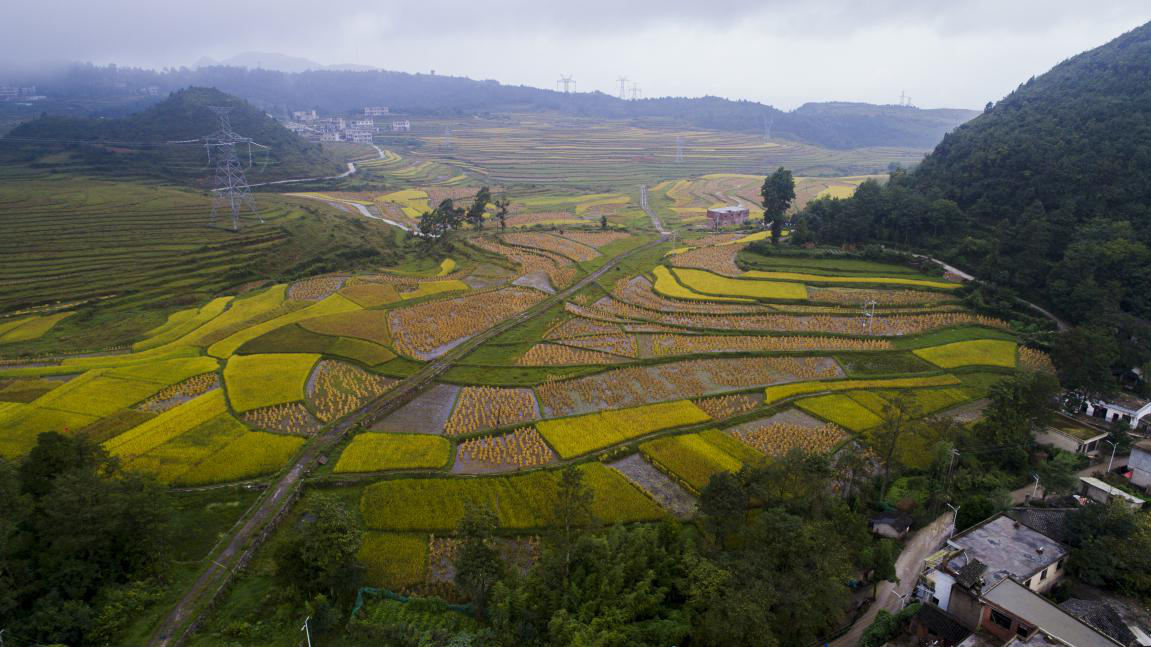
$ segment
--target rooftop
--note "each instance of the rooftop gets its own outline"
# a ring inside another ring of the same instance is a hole
[[[1147,452],[1151,452],[1151,439],[1147,440],[1143,440],[1135,443],[1134,448]]]
[[[1141,505],[1145,502],[1142,498],[1132,495],[1116,487],[1110,485],[1099,479],[1092,477],[1080,477],[1080,481],[1092,487],[1102,490],[1110,496],[1122,498],[1130,503]]]
[[[952,547],[962,550],[947,561],[947,568],[954,573],[961,573],[966,566],[976,560],[987,567],[982,574],[985,589],[1010,576],[1026,579],[1065,556],[1068,551],[1062,544],[1035,530],[1004,515],[1000,514],[953,537],[949,542]]]
[[[1059,605],[1062,609],[1117,641],[1124,644],[1131,644],[1136,638],[1116,609],[1106,602],[1102,600],[1069,599]]]
[[[1057,541],[1066,544],[1071,540],[1067,525],[1067,519],[1069,515],[1077,510],[1077,508],[1039,508],[1019,507],[1010,509],[1006,513],[1009,517]]]
[[[713,208],[709,208],[707,212],[724,213],[736,213],[747,212],[749,209],[746,207],[736,205],[738,206],[728,206]]]
[[[1119,644],[1013,579],[1007,578],[1002,580],[982,596],[984,600],[1039,629],[1041,633],[1057,638],[1060,642],[1053,642],[1038,633],[1030,639],[1018,642],[1023,645],[1073,645],[1077,647],[1113,647]]]
[[[956,617],[931,604],[923,604],[915,616],[915,620],[920,624],[929,629],[936,635],[951,643],[960,643],[973,633]]]
[[[1075,437],[1082,441],[1089,441],[1096,438],[1108,436],[1108,432],[1103,431],[1086,426],[1060,420],[1050,427],[1056,431]]]

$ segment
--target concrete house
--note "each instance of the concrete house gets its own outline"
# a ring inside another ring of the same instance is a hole
[[[1118,500],[1137,510],[1143,507],[1145,500],[1108,484],[1101,480],[1091,477],[1079,477],[1079,494],[1099,503],[1106,504],[1114,500]]]
[[[944,549],[929,557],[914,596],[925,602],[935,605],[959,619],[966,626],[975,630],[980,624],[983,611],[982,595],[1004,579],[1013,578],[1038,594],[1047,591],[1063,576],[1068,550],[1063,544],[1020,522],[1001,513],[951,538]]]
[[[1134,445],[1128,461],[1128,466],[1131,471],[1131,481],[1136,485],[1146,489],[1151,487],[1151,440],[1143,440]]]
[[[1053,446],[1065,451],[1085,455],[1092,455],[1099,451],[1109,433],[1091,426],[1081,423],[1070,417],[1058,414],[1050,426],[1033,434],[1037,444]]]
[[[1039,646],[1070,645],[1077,647],[1114,647],[1123,645],[1052,603],[1032,589],[1009,577],[1001,580],[981,595],[982,608],[979,629],[1003,641],[1005,645],[1025,647]]]
[[[741,225],[747,222],[749,215],[749,208],[741,206],[727,206],[707,210],[706,215],[710,226],[715,229],[731,225]]]
[[[1125,422],[1133,429],[1147,430],[1151,425],[1151,401],[1144,400],[1127,394],[1122,394],[1112,401],[1088,401],[1084,403],[1083,412],[1090,416],[1102,419],[1107,422],[1121,421]]]

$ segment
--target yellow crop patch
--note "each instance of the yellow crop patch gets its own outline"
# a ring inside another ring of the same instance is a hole
[[[710,419],[704,411],[690,401],[683,400],[615,410],[607,410],[579,416],[542,421],[536,424],[537,430],[560,456],[565,459],[585,454],[660,430],[704,422]]]
[[[5,322],[0,329],[0,343],[11,343],[34,340],[40,338],[62,320],[74,314],[73,312],[63,312],[50,315],[35,315],[12,321]]]
[[[742,275],[747,278],[772,279],[810,283],[826,283],[839,284],[852,283],[898,285],[951,290],[961,288],[960,284],[956,283],[918,279],[891,277],[841,276],[830,276],[789,272],[752,270]]]
[[[229,399],[234,409],[240,412],[304,399],[306,382],[313,366],[321,358],[319,354],[298,353],[235,355],[228,360],[223,373]]]
[[[725,296],[746,297],[761,299],[775,299],[802,300],[808,298],[806,286],[801,283],[750,280],[730,278],[700,269],[675,268],[673,272],[682,284],[695,292]]]
[[[697,494],[705,487],[712,476],[722,472],[738,472],[743,464],[740,460],[708,441],[698,434],[691,434],[662,438],[642,444],[639,449],[653,465],[670,474]]]
[[[828,391],[841,391],[861,389],[910,389],[920,387],[949,386],[960,384],[960,380],[951,374],[944,375],[881,379],[855,379],[797,382],[772,386],[765,388],[765,403],[773,403],[793,396]]]
[[[132,345],[133,351],[142,351],[166,345],[179,339],[195,330],[224,312],[233,297],[227,296],[217,298],[200,308],[190,317],[184,317],[177,323],[169,327],[165,327],[160,333]]]
[[[401,298],[406,300],[419,298],[447,292],[466,291],[470,289],[468,285],[462,281],[453,279],[452,280],[430,281],[418,283],[416,289],[412,291],[400,293]]]
[[[338,293],[365,308],[371,308],[389,304],[400,300],[400,296],[394,285],[385,283],[359,283],[344,288]]]
[[[188,486],[228,482],[258,477],[277,472],[285,466],[306,442],[303,437],[248,431],[224,447],[178,477],[173,484]]]
[[[428,539],[427,535],[374,532],[366,532],[358,554],[358,559],[364,567],[365,584],[399,590],[425,582]]]
[[[801,409],[840,426],[857,432],[882,424],[882,418],[855,400],[842,393],[800,399],[794,404]]]
[[[188,431],[226,412],[227,407],[223,392],[219,390],[213,390],[165,412],[146,422],[103,443],[104,447],[114,456],[129,458],[142,455]]]
[[[312,318],[360,309],[356,303],[338,294],[334,294],[307,307],[243,329],[211,345],[208,349],[208,354],[221,358],[226,358],[234,354],[237,349],[245,343],[275,329]]]
[[[978,365],[1012,368],[1016,367],[1016,343],[1008,340],[984,340],[964,341],[913,350],[914,354],[942,368],[951,368]]]
[[[356,472],[367,472],[408,469],[433,469],[445,467],[449,461],[451,450],[451,443],[443,437],[425,434],[409,434],[371,433],[359,433],[342,453],[334,469],[335,473]]]
[[[652,272],[655,279],[654,288],[658,294],[672,298],[687,300],[694,300],[751,303],[752,299],[720,296],[711,296],[697,293],[680,284],[668,269],[661,265],[655,267]]]

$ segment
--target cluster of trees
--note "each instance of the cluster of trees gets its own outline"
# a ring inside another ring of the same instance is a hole
[[[100,447],[81,437],[45,432],[21,464],[0,461],[0,609],[0,626],[8,631],[5,637],[14,641],[76,645],[110,644],[141,609],[155,602],[159,594],[156,584],[165,574],[169,542],[168,519],[172,508],[165,489],[124,471]]]
[[[1080,350],[1085,339],[1113,338],[1097,355],[1114,360],[1109,366],[1094,357],[1087,368],[1061,361],[1069,387],[1105,391],[1114,387],[1114,379],[1079,374],[1127,370],[1151,361],[1146,320],[1151,319],[1151,185],[1151,123],[1144,108],[1151,99],[1151,25],[1144,25],[1101,47],[1065,61],[1041,77],[1031,79],[979,117],[949,133],[913,173],[895,169],[886,185],[866,181],[850,200],[814,200],[798,219],[796,241],[832,244],[887,243],[930,251],[969,269],[980,278],[1047,304],[1058,314],[1087,330],[1075,341]]]
[[[469,207],[455,207],[453,199],[445,199],[433,210],[422,215],[418,227],[418,232],[426,241],[433,242],[439,241],[448,233],[460,228],[466,224],[477,230],[483,230],[486,209],[490,203],[496,207],[495,217],[498,221],[501,229],[506,228],[506,219],[510,202],[506,198],[493,201],[490,189],[485,186],[478,191]]]
[[[283,110],[305,106],[328,112],[352,112],[369,105],[389,105],[395,113],[450,115],[506,111],[552,111],[587,117],[633,119],[654,125],[684,123],[700,128],[761,133],[768,124],[774,135],[833,148],[854,148],[870,146],[902,146],[926,149],[937,143],[946,131],[978,114],[968,110],[922,110],[908,107],[845,103],[807,104],[789,113],[753,101],[733,101],[717,97],[647,99],[629,102],[601,92],[563,94],[533,87],[504,85],[490,80],[478,81],[461,77],[382,71],[314,70],[294,73],[223,66],[166,69],[162,71],[114,66],[77,65],[55,73],[47,72],[20,80],[21,85],[35,85],[50,96],[96,97],[121,94],[149,87],[170,91],[189,86],[211,86],[252,100],[264,107]]]

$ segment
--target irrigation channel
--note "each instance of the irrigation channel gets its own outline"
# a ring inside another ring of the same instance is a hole
[[[481,344],[541,314],[597,280],[627,258],[667,241],[670,235],[644,199],[643,206],[661,235],[658,239],[608,259],[601,267],[569,287],[559,291],[528,309],[474,336],[442,356],[433,360],[385,394],[332,425],[311,441],[248,513],[224,547],[209,557],[210,563],[155,630],[148,644],[157,647],[183,644],[198,626],[203,614],[226,589],[233,575],[248,562],[255,551],[298,497],[303,479],[312,465],[341,441],[351,429],[361,424],[368,424],[394,411],[434,384],[436,378]]]

